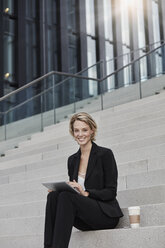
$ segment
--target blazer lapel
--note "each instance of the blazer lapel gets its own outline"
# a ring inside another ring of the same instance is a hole
[[[90,175],[94,168],[96,159],[97,158],[97,154],[98,148],[96,144],[92,142],[92,146],[91,151],[89,157],[87,169],[85,178],[85,182]],[[78,181],[78,173],[80,162],[81,154],[81,150],[79,149],[77,153],[74,155],[74,159],[73,164],[74,162],[74,167],[73,180]]]
[[[94,168],[96,159],[97,159],[97,150],[98,152],[97,145],[94,143],[92,143],[92,146],[91,151],[89,157],[87,169],[86,173],[85,182],[90,175]]]
[[[73,180],[78,181],[78,173],[80,161],[81,153],[80,148],[78,151],[74,156],[75,157],[74,160],[74,167]]]

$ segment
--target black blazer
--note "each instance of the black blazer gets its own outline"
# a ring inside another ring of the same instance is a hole
[[[89,158],[86,175],[84,184],[87,192],[89,192],[89,197],[95,199],[98,203],[104,213],[111,217],[122,217],[123,214],[116,199],[117,191],[117,179],[118,175],[117,168],[115,160],[113,153],[110,149],[98,146],[93,142]],[[68,173],[70,181],[78,180],[78,173],[80,161],[81,151],[79,148],[79,151],[68,158]]]

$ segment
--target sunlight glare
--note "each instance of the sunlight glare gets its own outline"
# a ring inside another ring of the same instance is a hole
[[[123,7],[130,8],[128,7],[133,7],[135,4],[135,0],[121,0],[121,2],[123,6]],[[137,3],[139,1],[136,1],[136,5]]]

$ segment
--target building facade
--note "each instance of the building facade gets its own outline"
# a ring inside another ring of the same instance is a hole
[[[101,60],[106,61],[104,65],[104,75],[109,74],[149,51],[159,45],[165,40],[165,0],[61,0],[0,0],[0,97],[53,70],[63,72],[76,73],[92,65]],[[134,83],[138,77],[137,70],[131,71],[127,67],[122,74],[120,80],[113,78],[107,81],[106,89],[110,90],[130,83],[129,80],[130,75],[135,78]],[[163,65],[159,54],[155,59],[155,67],[149,68],[147,61],[143,61],[141,68],[142,79],[155,70],[159,73],[159,67]],[[94,86],[90,85],[86,82],[83,86],[78,86],[77,90],[81,99],[90,95],[94,95],[98,88]],[[71,87],[65,86],[61,89],[60,96],[56,101],[56,106],[61,106],[69,103],[69,96],[67,92],[72,90]],[[41,90],[35,87],[28,93],[29,97],[34,95]],[[18,100],[17,97],[6,103],[6,108],[15,104]],[[87,75],[93,77],[98,77],[95,71],[90,70]],[[1,111],[4,110],[1,105]]]

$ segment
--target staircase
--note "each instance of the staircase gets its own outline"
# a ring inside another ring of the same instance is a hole
[[[125,215],[121,219],[117,228],[113,230],[107,230],[84,232],[73,229],[70,245],[71,248],[144,248],[165,248],[165,137],[165,91],[160,94],[140,100],[110,108],[103,111],[93,113],[92,115],[98,124],[97,144],[111,148],[115,155],[117,162],[119,174],[118,187],[118,195],[117,197]],[[43,247],[44,214],[47,192],[46,188],[42,186],[42,182],[67,179],[67,171],[66,169],[67,157],[78,149],[78,146],[69,134],[68,129],[69,120],[46,128],[43,133],[34,133],[29,140],[19,142],[18,148],[10,149],[5,152],[5,156],[0,158],[0,247],[5,248],[39,248]],[[138,229],[130,229],[129,224],[127,207],[135,205],[140,205],[141,209],[141,227]]]

